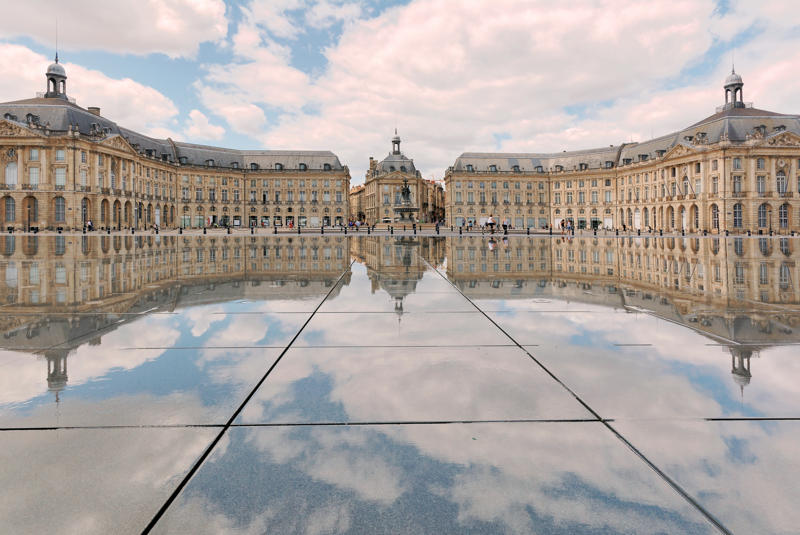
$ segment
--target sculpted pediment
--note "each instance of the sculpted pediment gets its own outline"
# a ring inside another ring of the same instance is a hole
[[[697,152],[682,144],[678,144],[671,148],[665,155],[665,159],[673,158],[696,153]]]
[[[18,136],[22,136],[39,135],[39,134],[29,129],[20,126],[6,119],[0,119],[0,136],[9,137]]]
[[[767,144],[771,146],[800,146],[800,136],[792,132],[782,132],[778,134],[773,136],[768,139]]]
[[[115,134],[99,143],[101,145],[111,148],[124,151],[129,153],[132,155],[138,155],[138,154],[125,139],[120,136]]]

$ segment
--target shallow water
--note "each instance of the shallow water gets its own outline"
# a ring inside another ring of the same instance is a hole
[[[800,238],[612,238],[359,236],[64,236],[0,236],[0,305],[3,337],[0,344],[0,482],[7,491],[0,513],[8,532],[155,532],[406,533],[792,532],[800,522],[796,501],[800,464],[794,450],[800,435]]]

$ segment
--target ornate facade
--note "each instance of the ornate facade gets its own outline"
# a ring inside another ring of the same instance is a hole
[[[401,193],[405,180],[410,190],[411,206],[418,209],[413,219],[423,223],[436,221],[444,216],[444,196],[441,184],[437,182],[424,180],[411,159],[405,156],[400,149],[401,140],[396,131],[392,141],[392,152],[385,158],[379,162],[370,157],[369,166],[365,179],[364,190],[356,193],[363,195],[363,212],[364,216],[361,220],[369,224],[398,222],[401,216],[394,210],[402,205]]]
[[[481,225],[491,213],[498,222],[507,219],[514,227],[546,228],[551,225],[557,228],[566,219],[576,228],[660,229],[669,232],[775,232],[783,234],[800,231],[800,117],[756,109],[742,99],[743,82],[739,75],[733,71],[724,82],[725,103],[712,115],[681,131],[640,143],[628,143],[604,148],[549,154],[464,153],[446,172],[446,204],[449,224],[456,225],[471,221]]]
[[[66,73],[57,59],[47,70],[47,92],[34,98],[0,104],[0,167],[3,173],[0,196],[0,220],[4,228],[79,229],[91,220],[96,228],[146,228],[156,224],[163,228],[220,226],[333,225],[346,223],[348,216],[349,171],[332,152],[322,151],[245,151],[198,145],[151,138],[124,128],[101,116],[99,108],[82,108],[66,95]]]

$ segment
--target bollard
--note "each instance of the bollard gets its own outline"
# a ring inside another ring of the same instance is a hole
[[[324,235],[324,226],[321,226],[320,229],[320,234],[323,235]]]
[[[597,236],[597,230],[596,226],[593,230],[594,237],[595,236]]]
[[[615,229],[616,235],[617,236],[619,236],[619,229]]]
[[[769,235],[772,236],[773,236],[773,231],[771,228],[769,231]]]
[[[390,226],[389,228],[391,236],[392,235],[394,234],[394,230],[393,226]]]
[[[641,229],[637,229],[637,236],[641,236]]]
[[[725,235],[728,236],[729,236],[729,232],[727,228],[725,231]]]
[[[663,229],[659,229],[659,235],[662,236],[663,236]]]
[[[681,231],[681,235],[684,236],[685,236],[685,229],[682,228]]]
[[[84,225],[82,229],[82,234],[86,234],[87,230],[86,232],[86,226]]]
[[[747,235],[750,236],[751,236],[751,231],[749,228],[747,231]]]
[[[301,233],[301,228],[298,224],[297,231],[298,235],[302,234]]]
[[[403,232],[406,232],[406,226],[404,223],[403,228]]]
[[[231,235],[231,228],[229,225],[226,229],[227,234]]]
[[[527,235],[530,235],[530,227],[527,227],[526,232]]]
[[[251,226],[250,228],[251,234],[252,235],[254,235],[255,227]]]
[[[181,227],[179,227],[179,234],[183,234],[183,228]]]
[[[705,230],[704,228],[703,232],[703,236],[707,236],[708,233],[706,228]]]
[[[111,235],[110,234],[110,227],[105,230],[107,230],[107,234]]]
[[[367,225],[367,234],[370,235],[371,231],[371,229],[369,225]]]
[[[435,228],[436,234],[439,235],[440,231],[438,223]]]
[[[62,227],[58,227],[57,232],[59,235],[62,234]],[[9,233],[13,233],[13,229],[11,229]]]
[[[461,236],[462,235],[463,227],[459,227],[459,236]]]
[[[454,230],[454,228],[451,224],[450,232],[452,233]]]
[[[549,233],[552,237],[553,231],[552,226],[550,226],[549,229]]]
[[[274,225],[273,228],[273,234],[277,234],[278,233],[277,230],[277,225]]]
[[[160,229],[156,228],[155,233],[157,235],[159,234],[159,230]]]
[[[135,228],[133,227],[131,227],[131,233],[132,235],[135,234]]]
[[[203,233],[204,235],[207,234],[207,229],[205,226],[203,229]]]

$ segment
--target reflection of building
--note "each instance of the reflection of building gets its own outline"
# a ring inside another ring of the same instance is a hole
[[[743,82],[739,75],[732,72],[724,83],[725,103],[714,114],[681,131],[639,143],[630,143],[604,148],[548,154],[464,153],[446,172],[446,207],[449,223],[459,225],[466,220],[481,223],[492,213],[499,222],[505,219],[517,227],[559,226],[562,220],[571,220],[576,228],[605,227],[694,231],[704,229],[714,232],[775,231],[785,234],[800,229],[800,117],[755,109],[742,99]]]
[[[392,152],[379,162],[371,158],[365,179],[364,190],[352,192],[362,197],[364,221],[370,224],[385,222],[400,221],[400,213],[395,211],[402,206],[402,190],[405,179],[410,190],[410,206],[418,211],[414,219],[423,222],[430,222],[444,215],[442,204],[444,196],[441,185],[436,182],[422,179],[420,172],[416,169],[413,160],[405,156],[400,149],[401,138],[395,133],[392,142]]]
[[[185,307],[240,300],[265,301],[274,300],[323,299],[343,272],[345,285],[349,280],[350,253],[347,238],[327,236],[214,237],[164,236],[8,236],[0,236],[0,295],[6,312],[0,322],[3,337],[0,347],[29,352],[46,358],[48,389],[57,395],[67,385],[67,357],[80,345],[99,343],[101,337],[144,314],[156,311],[171,311]]]
[[[395,312],[402,316],[403,310],[403,301],[406,296],[415,292],[417,284],[422,278],[425,272],[441,264],[444,258],[445,239],[441,238],[432,238],[416,239],[408,237],[386,237],[381,238],[363,237],[352,238],[351,245],[352,255],[367,267],[367,273],[371,283],[371,293],[381,290],[386,291],[395,302]]]
[[[316,226],[346,222],[348,214],[349,171],[333,153],[325,151],[244,151],[176,142],[170,139],[154,139],[124,128],[101,116],[99,107],[81,108],[66,95],[66,72],[57,60],[47,69],[48,92],[35,98],[0,104],[0,189],[5,190],[0,203],[0,221],[4,227],[80,228],[89,220],[97,227],[143,228],[155,224],[164,227],[199,227],[217,224],[234,226],[288,224]]]
[[[697,331],[729,350],[733,359],[732,373],[737,384],[746,385],[750,379],[749,359],[764,347],[800,342],[800,318],[791,309],[800,304],[800,266],[797,240],[789,238],[627,238],[623,239],[582,237],[569,240],[517,237],[497,241],[471,235],[447,240],[447,274],[468,297],[479,299],[559,299],[646,312]]]

